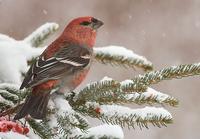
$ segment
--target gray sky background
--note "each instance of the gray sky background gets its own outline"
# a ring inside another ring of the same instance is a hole
[[[153,62],[155,69],[159,69],[173,65],[192,63],[196,62],[200,62],[200,38],[200,0],[83,0],[0,0],[0,33],[7,34],[17,39],[22,39],[38,27],[47,22],[57,22],[60,26],[60,31],[51,39],[53,40],[63,29],[70,20],[76,17],[89,15],[94,16],[100,19],[105,23],[104,27],[99,30],[96,46],[115,45],[120,45],[125,47],[131,49],[138,54],[143,55]],[[179,80],[165,81],[152,87],[158,90],[172,95],[180,100],[180,104],[178,108],[165,107],[172,113],[174,119],[174,123],[165,128],[158,128],[150,126],[150,129],[143,129],[142,131],[138,128],[135,130],[129,130],[125,129],[125,135],[126,139],[147,139],[170,139],[200,139],[200,122],[199,118],[200,112],[200,97],[199,93],[200,87],[199,85],[200,81],[200,77],[190,77]],[[129,70],[122,68],[115,68],[95,63],[94,64],[87,79],[82,85],[82,86],[91,81],[95,81],[100,79],[106,75],[118,80],[122,80],[133,77],[138,74],[142,74],[142,71]],[[91,121],[95,124],[94,120]],[[133,107],[137,107],[135,104]]]

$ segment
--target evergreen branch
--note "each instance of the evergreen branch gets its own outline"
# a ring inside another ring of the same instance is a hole
[[[19,87],[18,86],[14,84],[13,84],[4,83],[0,84],[0,93],[2,90],[2,94],[4,97],[8,97],[4,99],[8,99],[9,101],[9,98],[14,99],[13,103],[16,104],[14,103],[20,102],[32,91],[29,89],[18,90]],[[1,92],[0,94],[1,96]]]
[[[0,90],[5,90],[12,94],[19,95],[19,89],[18,91],[19,86],[14,84],[6,83],[1,83],[0,86]]]
[[[119,125],[123,127],[128,126],[128,128],[133,127],[134,129],[136,125],[140,127],[141,128],[145,127],[148,128],[148,124],[150,123],[155,126],[162,127],[160,126],[165,126],[168,124],[172,123],[172,117],[170,113],[166,110],[162,108],[147,107],[140,109],[131,109],[127,107],[115,105],[99,105],[96,103],[90,103],[88,102],[86,106],[87,107],[83,107],[76,109],[76,110],[89,116],[97,118],[109,124],[115,124]]]
[[[132,109],[125,107],[113,105],[103,105],[101,106],[100,107],[100,112],[99,119],[100,119],[104,122],[108,123],[121,125],[123,127],[128,126],[128,128],[133,127],[134,129],[136,124],[138,126],[141,128],[145,127],[148,128],[148,123],[150,123],[154,125],[155,126],[161,127],[162,126],[166,126],[166,124],[168,124],[172,122],[172,117],[170,113],[166,110],[162,108],[147,107],[140,109]]]
[[[13,114],[14,113],[18,111],[19,109],[23,104],[24,103],[20,104],[14,107],[12,107],[8,109],[7,109],[4,111],[0,113],[0,117]]]
[[[79,121],[79,122],[76,121],[80,118],[77,119],[76,114],[74,116],[74,114],[72,115],[66,115],[63,117],[64,116],[59,116],[57,120],[60,129],[60,133],[64,135],[64,137],[68,138],[85,139],[105,138],[115,138],[117,139],[116,135],[112,135],[112,133],[108,133],[107,131],[101,131],[100,128],[97,127],[88,129],[89,126],[87,122],[81,117],[82,120]],[[71,116],[76,117],[74,120],[70,118]],[[95,131],[99,133],[98,134],[96,133],[95,135],[94,130],[97,130]],[[110,128],[104,129],[105,130],[110,130],[111,126]],[[84,126],[84,129],[80,127]],[[103,127],[106,128],[106,126]],[[114,129],[114,128],[115,127],[111,128]],[[80,122],[82,121],[83,121],[84,122]]]
[[[39,122],[35,121],[37,120],[31,119],[27,119],[27,121],[35,133],[39,135],[42,139],[52,139],[52,135],[54,134],[51,133],[51,129],[46,124]]]
[[[148,104],[152,105],[156,103],[161,104],[169,104],[171,106],[177,106],[178,104],[178,100],[173,97],[170,96],[166,98],[162,101],[161,102],[158,98],[158,96],[152,96],[146,97],[143,93],[139,94],[140,93],[133,93],[135,94],[131,94],[126,97],[130,98],[126,101],[131,102],[133,102],[140,105],[143,104]]]
[[[174,66],[160,70],[156,71],[152,71],[147,73],[143,75],[139,75],[138,77],[133,78],[131,82],[127,82],[127,83],[122,82],[120,83],[114,80],[103,80],[99,82],[96,82],[92,84],[89,84],[87,87],[80,91],[81,95],[80,93],[81,98],[83,96],[90,92],[95,92],[97,93],[101,91],[112,90],[116,91],[129,92],[145,92],[150,85],[158,83],[164,80],[177,79],[181,79],[179,78],[191,76],[198,75],[200,74],[200,63],[195,63],[197,64],[192,64],[184,65]]]
[[[0,96],[7,100],[14,102],[12,103],[17,103],[19,98],[17,95],[12,94],[5,90],[0,90]]]
[[[30,90],[20,90],[16,89],[17,87],[18,86],[11,84],[3,83],[1,84],[0,85],[0,107],[1,111],[0,116],[10,115],[11,114],[15,113],[22,104],[20,104],[16,106],[13,106],[16,104],[21,102],[30,92]]]
[[[1,110],[0,117],[3,116],[10,115],[16,112],[23,104],[24,103],[18,104],[30,93],[30,89],[18,90],[19,86],[14,84],[5,83],[1,83],[3,84],[0,84],[0,108]],[[15,105],[17,106],[14,106]]]
[[[130,94],[126,94],[125,96],[127,99],[128,100],[136,103],[137,104],[146,104],[144,103],[151,104],[157,103],[160,104],[169,104],[171,106],[177,106],[178,104],[178,100],[175,98],[166,94],[159,92],[151,88],[148,88],[146,92],[138,93],[134,92]]]
[[[88,92],[87,97],[78,97],[78,98],[75,103],[71,105],[82,105],[84,101],[85,102],[89,102],[88,101],[92,102],[96,102],[102,105],[103,104],[111,104],[116,103],[114,104],[135,103],[140,105],[143,104],[149,104],[151,105],[156,103],[161,104],[168,104],[171,106],[177,106],[178,104],[178,100],[175,98],[171,96],[159,92],[153,93],[156,91],[152,89],[146,92],[140,93],[138,93],[134,92],[130,94],[126,93],[118,91],[114,92],[110,91],[104,91],[96,93],[92,92]]]
[[[126,97],[118,92],[113,93],[112,91],[99,91],[98,93],[96,92],[89,92],[85,95],[87,95],[87,98],[86,96],[82,97],[78,96],[73,105],[78,105],[80,106],[86,102],[90,101],[91,102],[96,102],[100,104],[105,104],[120,103],[128,103],[128,101]],[[83,96],[82,94],[81,96]]]
[[[77,96],[77,101],[75,102],[80,103],[84,103],[86,102],[81,100],[87,100],[87,98],[91,98],[90,95],[93,94],[98,94],[99,92],[112,91],[113,89],[113,92],[116,88],[117,86],[119,89],[120,85],[118,82],[106,77],[103,77],[105,78],[100,81],[92,83],[88,85],[83,89],[81,90]]]
[[[3,112],[5,110],[13,106],[11,105],[13,104],[8,103],[10,102],[4,101],[1,100],[0,103],[0,112]],[[0,114],[1,116],[1,113]]]
[[[43,45],[44,40],[45,40],[52,34],[56,31],[58,30],[59,26],[58,24],[54,23],[47,23],[45,24],[40,27],[35,31],[28,36],[28,37],[24,39],[24,43],[25,42],[29,44],[34,47],[39,47],[42,43]]]
[[[115,46],[106,46],[108,47],[94,48],[95,59],[100,62],[104,64],[119,65],[126,67],[135,68],[133,67],[138,67],[144,69],[145,71],[149,71],[153,69],[153,64],[150,62],[144,57],[138,55],[134,53],[134,52],[123,47]]]
[[[70,105],[77,105],[77,107],[82,105],[89,101],[90,102],[96,102],[100,104],[114,104],[112,103],[119,104],[128,103],[145,104],[143,103],[152,104],[156,103],[163,104],[168,104],[172,106],[177,106],[178,104],[178,100],[173,97],[166,94],[161,93],[151,88],[148,88],[146,92],[141,93],[131,92],[124,92],[121,88],[121,86],[125,86],[126,84],[133,83],[133,81],[131,80],[126,80],[120,83],[117,82],[110,78],[106,77],[99,82],[96,82],[88,85],[87,87],[80,91],[80,93],[74,93],[77,95],[74,98],[76,98],[75,100],[71,100],[74,99],[72,98],[67,100],[72,104]],[[109,88],[104,88],[104,86],[106,86]],[[112,83],[112,86],[109,85]]]
[[[13,106],[14,105],[13,102],[7,100],[0,96],[0,112],[4,112],[3,111]],[[1,113],[0,114],[1,115]],[[1,117],[1,116],[0,116],[0,117]]]
[[[53,102],[55,110],[54,113],[51,113],[51,119],[56,119],[53,121],[57,121],[57,124],[53,123],[49,123],[53,129],[57,129],[56,135],[57,133],[58,137],[62,137],[63,139],[63,136],[67,138],[79,138],[81,133],[86,131],[87,128],[88,130],[89,125],[86,119],[83,117],[78,113],[73,110],[72,109],[68,103],[63,97],[63,95],[59,95],[57,94],[56,96],[52,96],[53,100],[52,102]]]
[[[87,119],[85,119],[76,113],[71,113],[69,114],[64,115],[66,116],[58,115],[58,116],[57,120],[58,124],[64,132],[66,134],[70,133],[69,132],[69,130],[71,130],[73,128],[78,128],[83,131],[87,130],[89,126],[88,122],[85,120]]]
[[[76,130],[76,125],[79,125],[73,121],[71,121],[71,115],[64,116],[56,115],[58,116],[57,121],[57,122],[59,129],[59,133],[66,137],[67,138],[69,138],[70,135],[72,135],[72,132],[75,128]],[[74,116],[73,119],[75,119]]]
[[[76,113],[67,113],[63,116],[64,115],[57,115],[57,122],[59,129],[59,133],[65,137],[66,138],[81,138],[82,134],[88,129],[89,125],[87,121],[82,117]]]
[[[74,116],[78,121],[79,124],[75,127],[77,127],[83,131],[87,130],[89,128],[89,124],[87,120],[81,115],[77,113],[75,113]]]
[[[193,64],[189,64],[176,66],[172,66],[168,68],[165,68],[161,70],[157,71],[152,71],[143,75],[141,75],[132,79],[132,83],[129,83],[121,86],[123,91],[130,92],[144,92],[147,88],[149,86],[153,84],[159,83],[160,82],[164,80],[176,79],[180,79],[181,78],[190,76],[199,75],[200,73],[200,63],[195,63]]]

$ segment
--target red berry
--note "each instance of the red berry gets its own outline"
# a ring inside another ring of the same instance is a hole
[[[25,127],[23,133],[23,134],[27,134],[29,132],[29,128],[27,127]]]
[[[13,127],[12,123],[9,123],[7,126],[8,130],[10,131]]]
[[[101,110],[98,106],[95,110],[96,114],[97,112],[99,115]]]
[[[16,125],[14,128],[15,130],[13,131],[19,132],[17,133],[23,134],[23,128],[21,127],[17,124]]]
[[[7,124],[5,123],[1,123],[0,126],[1,132],[5,132],[8,131],[7,126]]]
[[[1,132],[7,132],[8,130],[7,126],[4,126],[1,130]]]

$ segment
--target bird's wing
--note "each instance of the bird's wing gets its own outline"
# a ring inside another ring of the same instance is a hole
[[[47,81],[53,79],[58,79],[60,78],[67,73],[72,73],[82,69],[87,66],[90,62],[91,56],[91,48],[88,48],[83,46],[71,44],[65,44],[65,46],[61,48],[60,49],[53,57],[46,59],[45,59],[43,55],[39,56],[36,61],[32,65],[27,73],[23,82],[20,88],[21,89],[35,86],[39,84]]]

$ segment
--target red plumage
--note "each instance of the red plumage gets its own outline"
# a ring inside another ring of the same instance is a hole
[[[51,44],[45,50],[37,59],[32,65],[27,73],[23,82],[20,89],[27,88],[32,88],[32,93],[27,98],[25,102],[20,110],[14,118],[16,120],[24,117],[28,114],[34,118],[41,119],[45,117],[46,113],[46,109],[50,95],[51,90],[55,90],[61,93],[66,93],[75,89],[85,78],[89,70],[93,51],[93,47],[95,43],[96,37],[96,31],[99,27],[103,25],[103,22],[92,17],[88,16],[89,17],[82,17],[72,20],[67,26],[64,30],[62,34]]]

